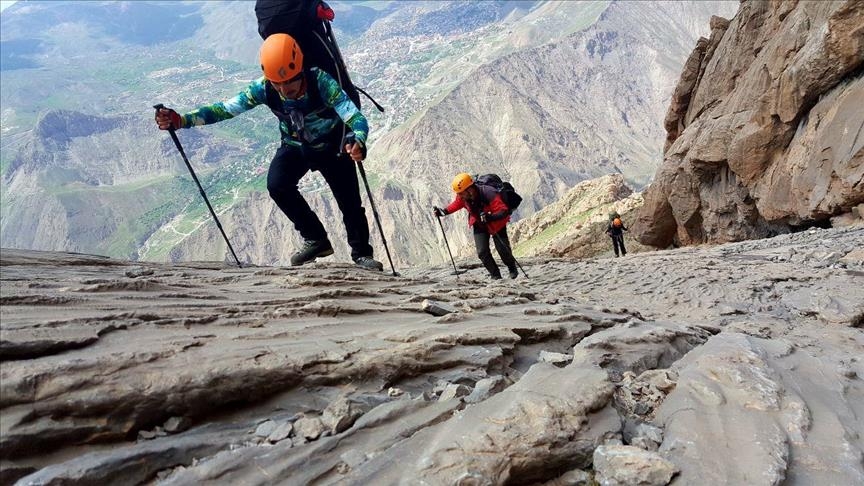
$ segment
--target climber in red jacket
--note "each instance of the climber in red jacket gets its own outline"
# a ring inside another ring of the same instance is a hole
[[[468,173],[459,173],[452,182],[453,191],[457,194],[455,200],[445,208],[433,207],[434,215],[439,217],[453,213],[463,208],[468,211],[468,224],[473,227],[474,240],[478,256],[493,280],[501,279],[500,269],[492,256],[490,248],[490,237],[494,240],[496,250],[508,269],[510,278],[515,279],[518,275],[518,269],[510,247],[506,226],[510,219],[510,211],[499,194],[493,187],[475,184],[473,179]]]

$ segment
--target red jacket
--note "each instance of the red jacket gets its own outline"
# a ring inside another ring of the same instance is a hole
[[[495,214],[504,211],[508,214],[502,219],[487,222],[486,226],[490,234],[495,234],[505,227],[510,219],[509,210],[499,194],[493,189],[484,187],[480,187],[481,193],[481,201],[491,201],[483,205],[482,211],[491,214]],[[479,222],[479,211],[475,211],[465,203],[462,199],[457,196],[455,200],[446,207],[445,210],[448,215],[464,208],[469,212],[468,220],[469,227]]]

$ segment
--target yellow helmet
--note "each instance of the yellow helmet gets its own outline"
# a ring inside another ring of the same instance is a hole
[[[456,175],[452,182],[452,188],[454,192],[459,193],[465,190],[472,185],[474,182],[471,176],[467,173],[461,173]]]

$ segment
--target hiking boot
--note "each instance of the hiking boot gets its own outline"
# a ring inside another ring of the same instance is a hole
[[[502,278],[503,277],[499,274],[491,274],[490,277],[493,280],[501,280]]]
[[[355,264],[366,269],[372,270],[383,271],[383,264],[369,256],[363,256],[365,257],[360,257],[354,260]]]
[[[306,263],[313,262],[316,258],[329,256],[334,253],[331,243],[326,239],[322,240],[305,240],[303,245],[300,250],[291,257],[291,264],[294,266],[302,265]]]
[[[511,279],[515,279],[518,277],[519,273],[517,268],[510,268],[509,271],[509,276]]]

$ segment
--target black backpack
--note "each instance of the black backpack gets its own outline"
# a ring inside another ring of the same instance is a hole
[[[264,39],[275,33],[285,33],[291,35],[298,43],[303,52],[305,67],[318,67],[332,76],[340,85],[357,107],[361,108],[359,93],[363,93],[376,107],[379,111],[384,112],[383,108],[363,90],[355,86],[351,80],[330,26],[330,21],[334,16],[333,10],[322,0],[256,0],[255,11],[258,22],[258,33]]]
[[[478,185],[490,187],[500,194],[503,201],[508,208],[510,213],[514,212],[522,202],[523,198],[516,192],[514,187],[508,182],[503,181],[497,174],[488,174],[478,175],[474,177],[474,183]]]

